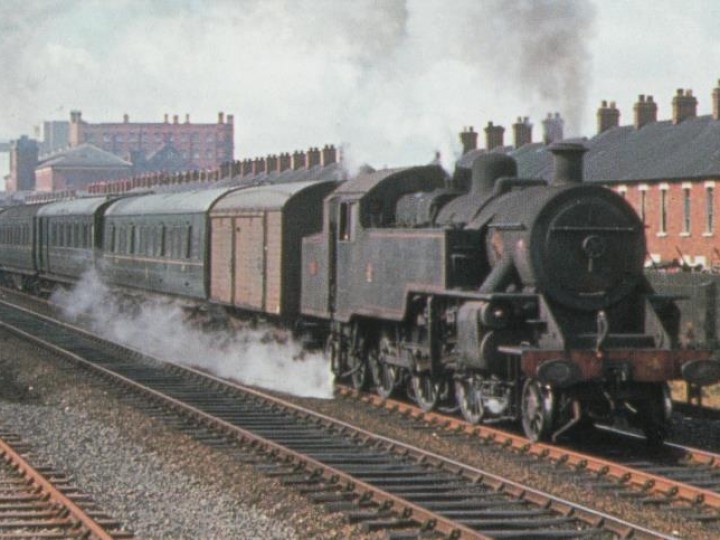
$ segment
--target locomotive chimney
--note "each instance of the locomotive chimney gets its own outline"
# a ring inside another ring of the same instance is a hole
[[[473,161],[472,168],[471,187],[470,194],[485,196],[492,193],[496,180],[502,177],[513,177],[517,176],[517,165],[515,159],[507,155],[496,153],[488,153],[480,156]]]
[[[549,145],[549,150],[553,153],[554,159],[554,173],[550,186],[563,186],[583,183],[583,154],[588,150],[583,144],[577,143],[561,142]]]

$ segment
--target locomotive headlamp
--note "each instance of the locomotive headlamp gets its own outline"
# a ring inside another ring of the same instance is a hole
[[[683,378],[690,383],[702,386],[707,385],[714,384],[720,381],[720,362],[716,360],[695,360],[683,364],[681,370]]]

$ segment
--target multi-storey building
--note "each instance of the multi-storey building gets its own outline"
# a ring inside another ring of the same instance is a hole
[[[39,147],[37,141],[26,136],[22,136],[17,140],[11,141],[10,146],[10,168],[6,183],[6,191],[12,192],[21,191],[30,191],[34,189],[35,185],[35,168],[38,162]]]
[[[72,111],[70,120],[68,141],[71,147],[86,143],[91,144],[134,164],[137,172],[153,169],[152,165],[153,157],[170,153],[181,157],[181,169],[213,169],[222,163],[234,160],[234,115],[219,114],[217,123],[200,124],[191,122],[188,114],[183,122],[179,122],[178,115],[174,115],[171,122],[167,113],[163,122],[130,122],[129,117],[126,113],[122,122],[112,123],[89,123],[83,120],[80,111]]]

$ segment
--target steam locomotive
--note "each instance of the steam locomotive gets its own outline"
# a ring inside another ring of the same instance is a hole
[[[515,160],[500,154],[488,154],[476,159],[470,176],[459,171],[450,181],[440,167],[425,166],[366,173],[340,184],[328,181],[81,199],[8,208],[0,214],[0,275],[5,282],[21,288],[36,289],[77,281],[89,267],[96,268],[110,285],[141,289],[222,307],[229,312],[250,313],[301,329],[323,343],[335,375],[386,397],[404,388],[427,411],[443,403],[455,404],[470,423],[519,419],[531,440],[555,439],[575,426],[625,415],[655,443],[666,437],[671,407],[667,381],[681,378],[698,385],[720,381],[720,365],[708,351],[679,347],[678,320],[675,298],[655,294],[643,275],[645,244],[643,224],[624,199],[607,188],[582,183],[582,146],[571,143],[554,144],[555,175],[552,181],[518,178]]]

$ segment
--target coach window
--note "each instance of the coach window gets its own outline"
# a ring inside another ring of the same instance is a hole
[[[185,244],[186,250],[186,258],[188,259],[192,258],[192,252],[193,254],[192,245],[192,226],[188,224],[186,231],[187,236]]]
[[[355,234],[355,226],[357,207],[357,203],[341,203],[339,209],[340,213],[339,220],[339,240],[344,241],[353,241]]]

